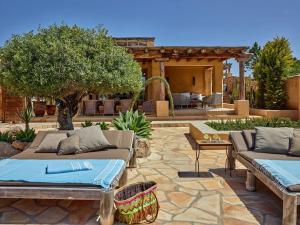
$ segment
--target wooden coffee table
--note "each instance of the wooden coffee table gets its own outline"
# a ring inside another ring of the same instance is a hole
[[[225,164],[225,172],[226,172],[228,168],[231,177],[232,170],[235,168],[235,164],[234,159],[232,156],[232,144],[230,141],[224,140],[209,141],[207,140],[196,140],[196,147],[195,154],[196,152],[195,167],[195,171],[199,174],[200,167],[199,162],[200,152],[201,148],[202,150],[206,147],[224,147],[224,148],[226,151],[226,156],[227,156]]]

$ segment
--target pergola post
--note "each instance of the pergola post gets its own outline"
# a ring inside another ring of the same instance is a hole
[[[165,87],[164,83],[160,81],[160,93],[159,100],[160,100],[164,101],[165,99]],[[160,63],[160,76],[163,78],[165,78],[165,66],[163,61],[158,62]]]
[[[239,99],[241,100],[245,100],[245,62],[243,60],[239,60],[239,82],[240,80],[239,89]]]

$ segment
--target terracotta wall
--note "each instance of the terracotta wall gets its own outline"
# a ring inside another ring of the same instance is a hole
[[[18,110],[20,110],[24,108],[25,104],[25,99],[24,97],[20,97],[7,94],[1,87],[0,96],[0,110],[1,120],[4,122],[20,122],[20,120],[17,115]]]
[[[205,94],[205,84],[204,75],[205,67],[198,66],[183,67],[185,66],[172,66],[170,67],[166,67],[165,70],[165,76],[169,79],[169,83],[171,88],[171,92],[176,93],[191,92]],[[195,79],[195,83],[193,86],[193,76]]]
[[[296,76],[291,77],[287,79],[286,83],[287,87],[287,92],[288,96],[287,105],[289,109],[293,109],[300,110],[300,75],[296,75]]]

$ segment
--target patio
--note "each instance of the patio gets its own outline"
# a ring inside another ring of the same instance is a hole
[[[194,160],[195,154],[192,148],[193,142],[187,134],[189,131],[187,127],[155,128],[153,134],[151,145],[152,154],[146,159],[139,159],[138,168],[130,171],[129,178],[130,183],[147,180],[155,180],[158,184],[158,197],[161,208],[158,218],[155,224],[181,225],[202,224],[242,224],[246,225],[251,224],[281,224],[281,202],[277,197],[261,184],[258,183],[258,192],[249,192],[245,190],[245,170],[238,164],[239,169],[231,177],[224,172],[225,156],[225,151],[217,150],[202,151],[200,157],[200,169],[205,172],[210,171],[214,176],[210,178],[178,178],[177,171],[190,171],[194,170]],[[0,223],[53,223],[76,224],[97,224],[95,221],[98,203],[90,201],[48,200],[27,200],[1,199],[0,204]]]

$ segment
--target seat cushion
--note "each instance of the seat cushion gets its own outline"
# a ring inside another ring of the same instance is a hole
[[[262,159],[279,160],[300,160],[300,157],[292,156],[281,154],[263,153],[261,153],[253,151],[242,151],[244,152],[240,152],[239,155],[248,161],[252,163],[255,159]]]
[[[255,148],[255,142],[256,134],[255,130],[243,130],[242,133],[245,140],[248,148],[250,149],[248,150],[254,150]]]
[[[76,135],[73,135],[60,141],[59,145],[58,146],[58,153],[56,154],[60,155],[74,154],[76,154],[74,153],[80,151],[79,140],[79,136],[75,134]]]
[[[59,142],[67,137],[66,133],[48,133],[43,139],[39,145],[38,144],[38,148],[36,152],[43,153],[56,153],[58,152],[58,148]]]
[[[293,133],[293,128],[288,128],[284,127],[280,128],[260,127],[257,127],[258,128],[255,128],[256,132],[255,147],[254,151],[257,152],[269,153],[278,154],[287,154],[289,147],[289,140]]]

